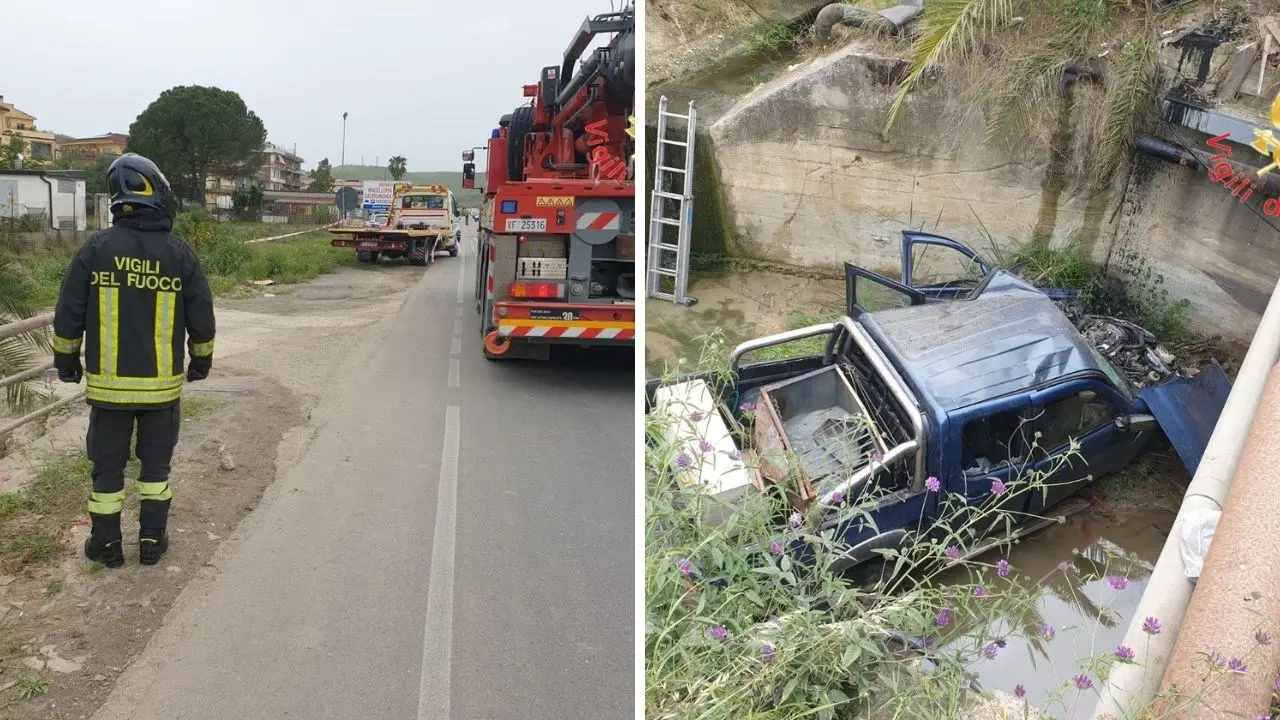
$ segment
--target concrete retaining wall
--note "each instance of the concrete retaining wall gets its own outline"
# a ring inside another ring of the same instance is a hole
[[[1078,241],[1095,261],[1105,263],[1120,249],[1137,250],[1165,280],[1163,286],[1172,297],[1191,300],[1194,327],[1234,339],[1249,340],[1280,270],[1280,235],[1200,173],[1149,158],[1141,159],[1136,170],[1101,192],[1086,193],[1046,181],[1050,152],[1041,144],[1005,152],[986,142],[983,118],[962,119],[959,107],[950,107],[937,88],[924,87],[913,93],[887,141],[879,136],[904,65],[899,59],[872,54],[856,42],[760,86],[713,124],[710,131],[731,226],[743,253],[795,265],[837,268],[847,260],[873,268],[896,271],[900,231],[911,226],[953,237],[981,248],[992,238],[1010,248],[1029,241],[1034,235],[1049,236],[1055,244]]]

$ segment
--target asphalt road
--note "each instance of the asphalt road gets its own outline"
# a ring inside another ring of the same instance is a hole
[[[539,720],[631,718],[633,711],[633,538],[634,426],[633,353],[572,354],[553,363],[489,362],[482,357],[472,293],[473,243],[468,238],[461,258],[441,257],[409,293],[369,364],[341,385],[316,390],[341,394],[341,411],[318,428],[302,459],[282,476],[217,559],[218,570],[202,591],[185,593],[142,655],[122,677],[97,720],[271,719]]]

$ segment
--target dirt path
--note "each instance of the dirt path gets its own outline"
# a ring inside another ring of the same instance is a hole
[[[189,579],[217,575],[216,550],[254,507],[267,486],[301,456],[319,426],[340,409],[325,403],[326,393],[365,359],[422,269],[390,265],[373,269],[342,269],[303,285],[272,287],[257,297],[219,303],[215,370],[208,381],[187,386],[182,431],[171,478],[174,496],[170,523],[172,546],[158,568],[138,567],[131,528],[136,527],[136,499],[131,497],[124,514],[127,566],[115,571],[96,570],[78,556],[87,530],[85,517],[67,529],[65,554],[59,562],[0,570],[0,718],[88,718],[107,696],[116,678],[142,650]],[[10,492],[31,482],[52,457],[73,458],[82,448],[88,410],[80,408],[52,420],[45,435],[0,460],[0,492]],[[83,471],[83,463],[60,463]],[[88,476],[82,484],[87,498]]]

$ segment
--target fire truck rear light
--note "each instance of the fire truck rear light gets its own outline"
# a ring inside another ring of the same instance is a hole
[[[555,283],[513,283],[510,287],[510,296],[518,298],[545,299],[557,299],[563,296],[562,285]]]

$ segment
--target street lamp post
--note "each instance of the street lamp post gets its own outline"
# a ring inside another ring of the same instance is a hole
[[[340,161],[340,165],[345,166],[345,138],[346,122],[349,114],[345,111],[342,116],[343,120],[342,141],[342,148]]]

